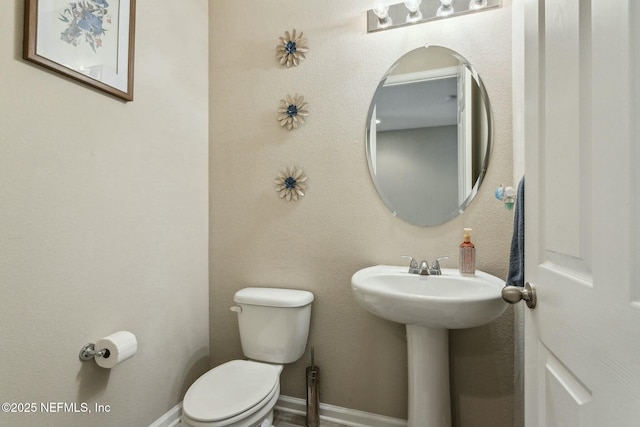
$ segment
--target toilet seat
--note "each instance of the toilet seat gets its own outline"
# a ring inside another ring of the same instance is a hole
[[[233,360],[210,370],[198,379],[189,389],[185,395],[183,402],[183,414],[190,419],[199,423],[207,423],[218,426],[231,425],[237,421],[249,417],[277,397],[279,393],[279,376],[283,366],[244,360]]]

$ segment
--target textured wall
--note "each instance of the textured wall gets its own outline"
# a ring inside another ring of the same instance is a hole
[[[208,157],[208,1],[202,0],[183,2],[138,0],[137,17],[134,102],[125,103],[89,89],[22,60],[23,0],[8,0],[0,17],[3,35],[0,39],[0,368],[0,402],[75,402],[98,403],[112,407],[109,414],[50,413],[24,414],[0,413],[1,426],[145,426],[181,400],[185,389],[208,365],[207,297],[208,291]],[[109,371],[77,358],[82,345],[121,329],[131,330],[138,336],[139,352],[131,359]]]
[[[443,265],[457,266],[457,250],[464,227],[473,227],[473,239],[478,249],[478,268],[502,277],[506,275],[512,216],[493,198],[494,187],[511,181],[512,163],[511,124],[511,1],[504,1],[500,10],[367,35],[364,12],[373,6],[374,1],[283,1],[220,0],[210,3],[211,85],[210,123],[211,157],[211,276],[210,309],[211,353],[213,365],[242,356],[234,313],[229,311],[235,291],[248,285],[300,288],[315,292],[310,340],[322,371],[320,395],[323,402],[400,418],[406,418],[406,344],[404,327],[372,316],[358,306],[350,293],[350,276],[361,267],[377,264],[403,264],[400,255],[408,254],[418,258],[448,255],[453,259]],[[397,58],[408,51],[427,43],[448,46],[465,56],[482,76],[491,100],[495,121],[495,143],[485,184],[468,210],[456,219],[439,227],[417,228],[393,217],[378,197],[369,177],[364,146],[364,130],[369,103],[380,78]],[[451,348],[454,418],[457,425],[511,426],[512,422],[513,381],[512,312],[508,311],[503,317],[489,326],[451,333]],[[309,192],[300,202],[287,202],[278,198],[272,181],[281,167],[296,164],[309,175]],[[308,36],[310,52],[298,68],[280,67],[274,56],[278,36],[294,28]],[[279,127],[276,116],[279,100],[294,92],[305,96],[311,113],[305,126],[290,132]],[[308,352],[303,360],[286,367],[282,377],[282,394],[303,397]]]

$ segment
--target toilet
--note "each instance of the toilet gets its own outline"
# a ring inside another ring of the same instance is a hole
[[[231,308],[237,315],[243,353],[250,360],[233,360],[213,368],[194,382],[185,394],[182,413],[182,427],[272,427],[274,407],[279,397],[280,391],[279,377],[284,365],[298,360],[305,352],[310,322],[311,306],[314,296],[311,292],[301,290],[249,287],[236,292],[234,299],[236,305]]]

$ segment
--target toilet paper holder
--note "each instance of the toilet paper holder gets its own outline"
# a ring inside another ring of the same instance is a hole
[[[122,330],[84,345],[80,350],[79,357],[81,361],[93,360],[100,368],[110,369],[134,356],[137,351],[137,341],[136,337],[132,332]]]
[[[103,349],[96,351],[94,343],[88,343],[83,346],[79,354],[80,360],[85,361],[92,360],[90,359],[101,357],[105,357],[105,358],[109,357],[109,353],[110,353],[108,349]]]

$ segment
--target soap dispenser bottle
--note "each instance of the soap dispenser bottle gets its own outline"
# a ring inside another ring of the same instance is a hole
[[[460,244],[459,255],[459,270],[461,274],[469,274],[471,275],[475,274],[475,248],[474,244],[470,240],[470,232],[473,230],[469,228],[464,228],[464,241]]]

